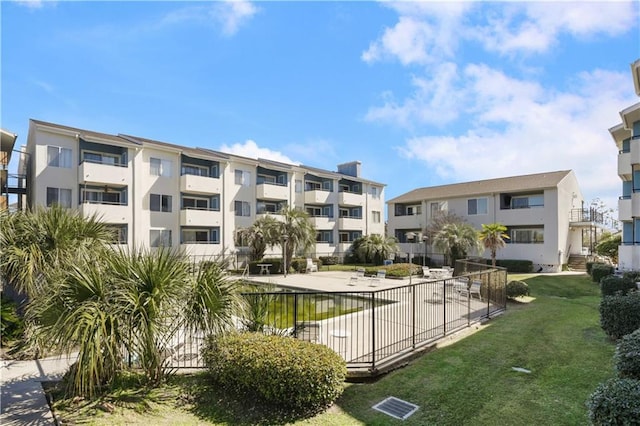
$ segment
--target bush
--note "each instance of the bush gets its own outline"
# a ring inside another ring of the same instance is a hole
[[[518,297],[523,296],[527,296],[530,294],[528,285],[522,281],[513,280],[508,283],[506,287],[506,293],[507,297],[512,299]]]
[[[17,306],[15,302],[2,295],[0,305],[1,310],[0,335],[0,341],[3,346],[8,344],[8,343],[19,339],[22,334],[24,326],[24,321],[17,311]]]
[[[409,277],[410,271],[415,275],[421,275],[422,266],[414,264],[404,263],[394,263],[394,264],[383,266],[374,266],[365,268],[365,275],[375,275],[378,270],[386,270],[386,277],[398,278]]]
[[[589,417],[592,423],[597,426],[602,425],[640,425],[640,381],[632,379],[618,379],[616,378],[600,384],[590,396],[587,402],[589,413]]]
[[[614,271],[614,267],[611,265],[600,263],[594,263],[591,269],[591,275],[593,282],[600,283],[601,279],[609,275],[612,275]]]
[[[606,296],[601,300],[599,308],[600,316],[600,324],[604,331],[613,339],[618,339],[623,336],[631,333],[640,328],[640,292],[636,291],[623,295]]]
[[[622,339],[618,342],[614,358],[615,367],[620,378],[630,378],[640,380],[640,329],[638,329],[632,333],[622,337]]]
[[[335,256],[320,256],[319,259],[322,265],[335,265],[339,264],[339,257]]]
[[[255,333],[241,333],[218,338],[209,338],[203,352],[205,364],[217,383],[239,393],[255,393],[266,402],[287,408],[314,410],[330,405],[342,394],[347,371],[345,361],[330,348],[293,338]]]
[[[619,277],[612,275],[608,275],[601,279],[600,283],[601,291],[602,296],[608,296],[618,294],[627,294],[631,290],[637,289],[635,282],[631,282],[630,280]]]

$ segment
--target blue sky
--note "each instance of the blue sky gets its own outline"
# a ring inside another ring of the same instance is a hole
[[[607,130],[620,122],[619,111],[637,102],[629,64],[640,57],[640,2],[447,2],[184,2],[107,2],[1,1],[1,127],[19,135],[18,144],[26,143],[29,118],[115,134],[130,134],[192,147],[203,147],[334,170],[339,163],[361,160],[363,177],[387,184],[386,200],[418,187],[573,168],[587,202],[598,197],[614,209],[622,188],[617,173],[617,150]]]

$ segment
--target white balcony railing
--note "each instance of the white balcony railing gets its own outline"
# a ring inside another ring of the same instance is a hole
[[[310,204],[327,204],[331,195],[331,191],[319,190],[310,190],[305,192],[305,203]]]
[[[122,166],[110,164],[106,164],[84,161],[79,165],[78,172],[78,180],[80,184],[93,183],[116,185],[120,186],[129,184],[131,180],[131,175],[130,168]]]
[[[219,211],[200,209],[182,209],[180,212],[180,226],[205,226],[209,227],[214,226],[220,226],[222,221],[222,213]]]
[[[261,183],[256,186],[256,198],[260,199],[271,200],[289,200],[289,186],[272,183]]]
[[[364,201],[364,195],[359,193],[345,192],[344,191],[339,193],[338,198],[338,203],[341,205],[363,205]]]
[[[96,214],[104,222],[114,224],[122,224],[131,222],[131,209],[128,205],[104,203],[90,203],[86,202],[81,204],[80,205],[79,210],[83,216],[88,217]]]
[[[221,179],[196,175],[185,174],[180,176],[180,188],[181,192],[210,194],[217,194],[221,193]]]

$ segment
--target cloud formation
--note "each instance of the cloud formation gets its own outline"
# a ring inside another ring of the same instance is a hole
[[[222,33],[226,36],[231,36],[235,34],[244,23],[248,21],[258,12],[258,8],[248,1],[240,0],[233,0],[214,4],[211,10],[210,16],[221,25]]]
[[[224,144],[218,149],[220,151],[254,159],[262,158],[289,164],[298,164],[280,152],[271,150],[267,148],[261,148],[254,140],[248,140],[243,143],[235,143],[230,145]]]

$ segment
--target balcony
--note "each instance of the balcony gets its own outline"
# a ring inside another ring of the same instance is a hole
[[[630,177],[632,173],[632,169],[631,154],[630,152],[622,152],[618,154],[618,176],[623,176]]]
[[[93,183],[116,185],[128,185],[131,179],[130,169],[126,166],[115,164],[91,162],[89,161],[84,161],[79,165],[78,172],[78,180],[80,184]]]
[[[328,216],[310,216],[309,218],[310,222],[314,225],[316,229],[331,229],[333,228],[335,223],[334,219]]]
[[[638,212],[640,212],[640,192],[633,192],[631,196],[631,208],[632,216],[637,216]]]
[[[221,180],[218,178],[196,175],[186,174],[180,175],[180,191],[183,192],[195,193],[212,194],[221,194]]]
[[[222,222],[222,213],[219,211],[203,209],[182,209],[180,212],[180,226],[204,226],[209,227],[216,226],[220,226]]]
[[[206,260],[209,258],[222,254],[222,249],[221,244],[211,243],[185,243],[179,245],[184,251],[187,256],[193,257],[197,260]]]
[[[80,205],[79,210],[83,216],[88,217],[96,214],[104,222],[114,224],[123,224],[131,222],[131,210],[129,206],[123,204],[95,203],[86,202],[81,204]]]
[[[289,200],[289,186],[275,183],[269,183],[265,182],[257,185],[256,188],[256,199],[275,200]]]
[[[619,220],[632,220],[632,201],[631,197],[621,197],[618,201],[618,216]]]
[[[350,217],[340,217],[338,220],[338,228],[342,230],[345,229],[355,230],[356,229],[362,229],[364,225],[363,217],[356,217],[352,216]]]
[[[349,192],[343,191],[338,193],[338,203],[341,205],[351,205],[356,206],[363,205],[364,199],[363,194],[359,193]]]
[[[305,193],[305,198],[304,202],[307,204],[328,204],[332,192],[325,190],[306,190]]]

